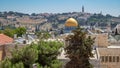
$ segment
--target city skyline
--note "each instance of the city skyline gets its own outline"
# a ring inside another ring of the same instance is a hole
[[[100,13],[102,10],[102,12],[104,15],[109,14],[114,16],[118,16],[120,15],[119,11],[120,13],[120,7],[119,9],[120,3],[119,5],[120,1],[120,0],[75,0],[77,1],[71,0],[1,0],[0,5],[1,6],[0,9],[1,13],[3,11],[12,11],[26,13],[30,14],[33,13],[59,13],[74,12],[82,12],[82,6],[84,6],[84,8],[85,12],[92,13]]]

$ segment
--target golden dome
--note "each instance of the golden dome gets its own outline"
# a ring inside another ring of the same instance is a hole
[[[69,27],[73,27],[74,25],[74,27],[78,26],[78,22],[73,18],[69,18],[69,20],[68,18],[65,24],[65,26]]]

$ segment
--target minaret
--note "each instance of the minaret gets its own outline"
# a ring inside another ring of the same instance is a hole
[[[84,14],[84,6],[82,6],[82,11]]]

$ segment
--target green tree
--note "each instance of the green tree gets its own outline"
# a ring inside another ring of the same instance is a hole
[[[0,35],[2,32],[2,30],[0,30]]]
[[[19,27],[15,29],[15,34],[16,32],[17,36],[21,36],[20,37],[24,34],[26,33],[26,28],[22,27]]]
[[[34,48],[35,46],[34,47],[32,43],[29,47],[29,45],[23,48],[18,50],[18,48],[16,48],[16,49],[12,51],[12,56],[11,60],[13,64],[20,62],[22,62],[23,63],[25,68],[31,68],[33,63],[35,63],[35,62],[38,58],[38,53],[37,49]]]
[[[6,59],[0,62],[0,68],[24,68],[24,66],[22,62],[20,62],[13,64],[10,59],[6,58]]]
[[[24,64],[22,62],[18,62],[20,63],[13,64],[12,68],[24,68]]]
[[[16,34],[18,35],[16,36],[21,36],[26,33],[26,29],[23,27],[19,27],[15,29],[7,28],[5,30],[1,30],[0,33],[3,33],[8,36],[13,38],[15,33]]]
[[[42,31],[44,32],[36,32],[36,34],[40,40],[43,39],[47,39],[51,37],[51,36],[48,32]]]
[[[62,68],[62,63],[58,60],[53,60],[51,63],[51,68]]]
[[[4,30],[1,32],[8,36],[13,38],[15,33],[16,32],[12,29],[8,29],[8,28]]]
[[[63,45],[63,43],[56,41],[46,41],[42,40],[38,42],[38,44],[31,43],[33,44],[29,45],[28,45],[22,48],[20,48],[16,45],[14,49],[12,50],[11,54],[11,58],[9,59],[3,60],[0,64],[0,68],[32,68],[33,64],[36,64],[38,68],[61,68],[62,63],[57,59],[58,54],[60,54],[60,50],[59,50]]]
[[[12,68],[12,64],[10,60],[7,58],[6,59],[0,62],[0,68]]]
[[[92,46],[94,42],[93,39],[92,40],[90,36],[88,37],[87,38],[86,34],[82,28],[79,27],[72,31],[73,33],[73,35],[69,35],[66,39],[66,40],[68,43],[68,45],[66,45],[65,49],[67,57],[71,59],[70,60],[66,65],[66,68],[92,68],[92,66],[89,62],[89,57],[92,57],[94,55],[90,52],[92,51]]]
[[[32,13],[31,16],[36,16],[36,14],[34,13]]]
[[[56,42],[56,41],[49,41],[49,42],[46,42],[46,41],[41,41],[38,43],[38,61],[37,61],[39,64],[41,64],[43,67],[47,66],[51,68],[55,68],[55,67],[53,67],[55,63],[57,61],[57,65],[55,65],[55,66],[57,66],[56,68],[60,68],[60,64],[61,64],[60,61],[57,60],[57,56],[58,56],[58,54],[60,54],[60,52],[59,49],[62,47],[63,44],[61,42],[59,42],[58,41]],[[58,66],[57,66],[58,65]]]

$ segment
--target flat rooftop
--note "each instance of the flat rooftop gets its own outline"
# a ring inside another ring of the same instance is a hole
[[[102,55],[100,56],[105,55],[119,55],[120,53],[120,48],[115,47],[111,46],[108,48],[97,48],[99,53],[99,55]]]
[[[120,46],[116,45],[112,45],[110,46],[106,47],[108,48],[120,48]]]

